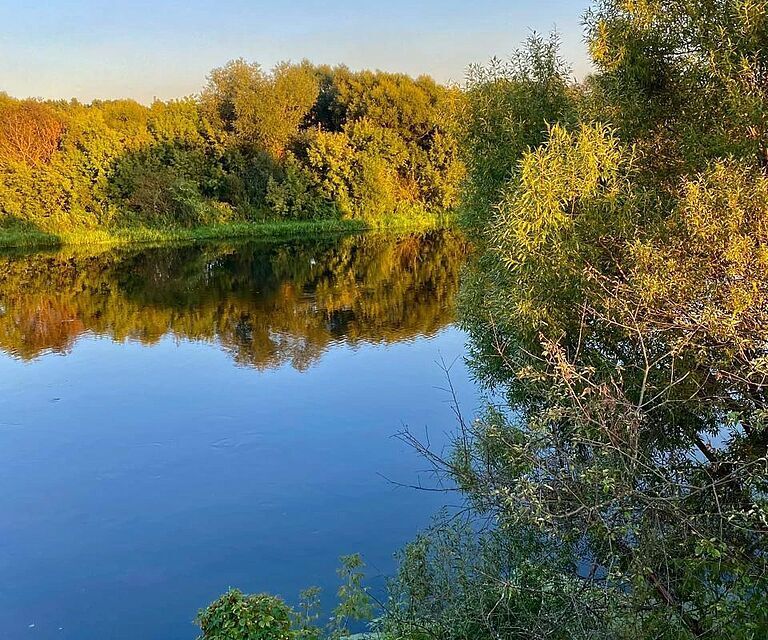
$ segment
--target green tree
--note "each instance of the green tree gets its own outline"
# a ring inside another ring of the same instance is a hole
[[[758,638],[768,633],[766,563],[768,520],[765,414],[768,396],[764,375],[768,341],[762,258],[768,249],[765,227],[768,216],[762,142],[767,97],[758,78],[764,66],[765,7],[762,3],[601,2],[587,18],[591,50],[599,73],[578,87],[564,86],[551,64],[547,76],[557,82],[525,84],[541,95],[524,103],[498,100],[496,75],[482,78],[468,95],[468,199],[479,211],[466,218],[484,251],[464,285],[461,320],[470,334],[473,365],[479,379],[506,399],[506,404],[462,426],[450,457],[422,450],[463,489],[476,513],[493,516],[510,549],[531,535],[571,554],[572,566],[543,565],[585,585],[573,595],[598,616],[570,636],[589,638]],[[534,130],[551,95],[563,96],[566,108],[523,145],[518,135]],[[535,637],[549,620],[545,606],[532,617],[515,613],[521,633]],[[487,590],[509,582],[503,572],[495,572]],[[521,60],[536,58],[539,42]],[[497,136],[510,122],[524,124]],[[501,627],[491,626],[489,637],[497,637]]]
[[[275,66],[269,74],[263,72],[258,64],[245,62],[241,59],[230,62],[224,67],[212,71],[202,97],[203,110],[223,132],[234,134],[239,143],[263,149],[276,158],[282,157],[292,137],[296,134],[315,103],[319,93],[318,81],[312,68],[307,62],[297,65],[282,63]]]
[[[521,156],[527,150],[545,142],[549,125],[556,123],[567,126],[576,120],[576,112],[572,91],[569,86],[570,70],[558,54],[559,42],[556,36],[546,39],[534,34],[528,40],[525,47],[516,52],[509,61],[494,59],[486,66],[477,65],[470,67],[460,119],[463,123],[458,132],[467,169],[467,180],[464,186],[462,210],[466,225],[470,228],[483,228],[507,185],[516,175]]]

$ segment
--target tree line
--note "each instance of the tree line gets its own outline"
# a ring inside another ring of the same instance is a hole
[[[240,59],[212,71],[200,95],[144,106],[132,100],[98,100],[86,105],[75,101],[17,100],[0,93],[0,225],[30,225],[50,233],[81,228],[128,226],[193,226],[227,222],[276,219],[354,218],[385,223],[387,218],[409,219],[433,215],[455,207],[462,170],[451,125],[459,91],[441,86],[428,77],[369,71],[351,72],[349,68],[282,63],[269,70]]]

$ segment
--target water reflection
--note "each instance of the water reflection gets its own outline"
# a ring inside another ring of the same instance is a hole
[[[204,244],[191,246],[93,251],[75,250],[25,256],[0,256],[0,350],[27,361],[47,352],[66,353],[85,332],[108,336],[116,341],[135,340],[151,345],[166,336],[219,343],[238,363],[263,369],[289,362],[300,371],[310,367],[332,343],[391,343],[433,334],[452,321],[452,302],[467,247],[460,237],[447,231],[397,237],[370,235],[276,244]]]

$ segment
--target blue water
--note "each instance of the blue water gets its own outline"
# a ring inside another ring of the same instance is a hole
[[[454,363],[450,378],[470,411],[475,395],[463,362],[464,335],[451,324],[456,265],[444,263],[436,275],[423,275],[425,259],[445,260],[444,239],[432,239],[416,263],[404,261],[391,271],[392,240],[328,242],[311,260],[323,274],[288,278],[275,266],[307,249],[238,245],[217,253],[209,248],[181,248],[172,256],[149,249],[116,256],[12,256],[2,268],[13,275],[0,285],[0,639],[194,639],[194,613],[232,585],[248,592],[270,591],[294,603],[300,590],[313,584],[323,588],[326,607],[333,603],[338,555],[361,552],[374,588],[394,569],[393,553],[417,532],[451,496],[402,487],[396,483],[434,485],[427,463],[394,436],[404,426],[429,435],[433,446],[444,446],[455,423],[439,359]],[[272,311],[281,318],[263,334],[270,337],[269,355],[248,360],[241,354],[253,352],[255,326],[269,323]],[[241,270],[228,286],[225,271],[254,258],[273,267]],[[250,330],[229,332],[224,327],[234,305],[240,327],[247,316]],[[413,284],[397,296],[390,283],[410,278]],[[338,259],[340,253],[365,257],[352,265]],[[175,289],[158,301],[157,290],[172,281]],[[296,360],[296,344],[312,357]],[[292,331],[284,318],[303,317]],[[298,297],[276,293],[299,289]],[[255,320],[253,304],[264,312]]]

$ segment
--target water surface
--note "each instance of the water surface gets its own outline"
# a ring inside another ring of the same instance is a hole
[[[442,233],[393,239],[371,236],[270,244],[225,244],[118,250],[72,250],[0,258],[0,638],[149,639],[195,638],[194,612],[232,585],[247,591],[272,591],[293,602],[300,588],[321,585],[329,602],[336,585],[335,568],[338,555],[361,551],[375,576],[392,571],[392,553],[418,531],[446,497],[396,486],[393,482],[430,484],[423,461],[393,436],[404,425],[428,432],[438,447],[454,424],[438,360],[453,361],[462,355],[464,337],[453,325],[452,304],[467,246],[454,236]],[[474,396],[460,359],[451,374],[462,399]]]

